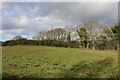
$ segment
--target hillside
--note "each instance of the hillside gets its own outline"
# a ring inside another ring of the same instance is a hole
[[[69,48],[50,47],[44,46],[5,46],[7,47],[3,47],[3,78],[8,77],[16,77],[21,78],[19,77],[28,78],[73,78],[71,77],[78,78],[93,78],[91,77],[98,78],[103,78],[110,77],[110,75],[116,74],[116,73],[118,70],[118,52],[114,50],[107,50],[105,51],[85,49]]]

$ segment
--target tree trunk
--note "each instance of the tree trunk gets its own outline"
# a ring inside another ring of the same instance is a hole
[[[118,42],[117,47],[118,52],[119,51],[120,45]]]
[[[82,45],[80,40],[79,43],[79,47],[82,48]]]
[[[95,50],[95,46],[93,46],[93,50]]]
[[[95,50],[95,41],[93,41],[93,50]]]
[[[87,42],[87,49],[89,49],[89,42]]]

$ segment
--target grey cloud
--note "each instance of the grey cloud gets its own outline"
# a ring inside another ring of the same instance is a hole
[[[32,32],[36,33],[40,31],[46,31],[56,27],[60,27],[66,25],[72,25],[79,24],[86,21],[93,20],[98,20],[100,23],[109,25],[117,22],[117,16],[118,18],[117,12],[118,14],[117,10],[118,6],[117,7],[117,2],[105,2],[107,3],[99,2],[100,3],[96,2],[91,3],[89,2],[38,2],[9,2],[11,3],[4,2],[3,5],[3,11],[2,9],[3,15],[3,19],[2,23],[3,23],[2,29],[5,34],[10,34],[12,30],[14,35],[15,34],[17,33],[13,31],[15,30],[19,30],[20,28],[21,32],[18,34],[23,34]],[[7,30],[7,32],[4,31]]]

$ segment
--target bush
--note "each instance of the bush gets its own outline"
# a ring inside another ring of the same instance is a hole
[[[2,41],[2,46],[7,46],[20,45],[44,45],[49,46],[62,47],[70,47],[71,43],[69,42],[60,41],[54,40],[48,40],[50,39],[44,40],[32,40],[22,39],[19,39],[15,40],[11,40],[3,42]]]
[[[84,41],[78,42],[80,41],[71,41],[71,42],[56,40],[52,40],[48,39],[44,40],[29,40],[22,38],[24,39],[11,40],[3,42],[1,42],[2,44],[0,45],[4,46],[8,46],[21,45],[44,45],[48,46],[63,47],[78,48],[85,48]],[[116,47],[117,43],[111,40],[98,40],[100,41],[96,41],[95,45],[96,43],[95,48],[98,50],[104,50],[111,49],[109,50],[116,49],[117,49],[117,45]],[[92,45],[93,46],[91,41],[87,42],[89,43],[89,48],[92,49]]]

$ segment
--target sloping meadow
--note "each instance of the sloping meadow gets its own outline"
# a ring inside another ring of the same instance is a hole
[[[95,50],[87,49],[69,48],[65,48],[41,46],[5,46],[7,47],[3,47],[3,54],[2,58],[3,62],[3,78],[107,78],[114,77],[112,78],[119,76],[117,75],[118,69],[118,52],[113,50]]]

